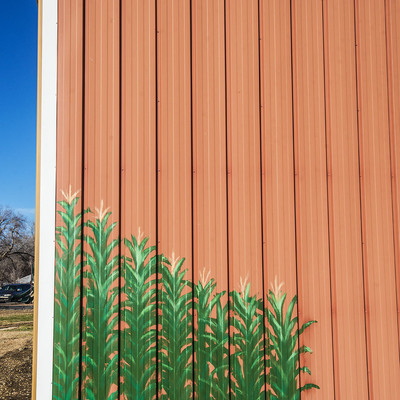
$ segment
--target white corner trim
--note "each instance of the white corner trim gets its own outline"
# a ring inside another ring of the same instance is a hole
[[[38,311],[37,356],[36,400],[52,400],[53,332],[54,298],[55,230],[56,168],[56,122],[57,100],[57,0],[42,0],[42,67],[41,78],[42,82],[41,93],[41,129],[40,170],[39,236],[39,259],[38,276],[39,282],[35,282],[38,286]]]

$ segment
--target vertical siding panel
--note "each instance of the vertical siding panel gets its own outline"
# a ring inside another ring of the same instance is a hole
[[[245,279],[251,284],[252,292],[262,296],[261,202],[260,167],[259,97],[258,42],[258,11],[257,1],[234,0],[227,3],[226,7],[227,33],[227,110],[228,182],[229,254],[230,290],[241,290],[240,278]]]
[[[155,2],[146,2],[142,0],[129,1],[123,0],[122,5],[122,111],[121,164],[122,180],[121,184],[122,230],[122,237],[138,234],[139,229],[144,236],[149,238],[149,244],[155,245],[156,237],[156,136],[155,127],[156,123],[155,74]]]
[[[192,248],[191,239],[191,138],[190,85],[190,12],[189,3],[183,0],[162,1],[158,5],[158,21],[159,45],[158,52],[159,66],[158,75],[159,97],[159,190],[159,227],[160,253],[170,256],[174,252],[177,256],[186,258],[186,265],[190,266],[192,262],[191,257]]]
[[[250,294],[262,299],[263,293],[263,276],[261,212],[261,186],[259,92],[258,16],[258,2],[254,0],[249,1],[241,0],[233,0],[226,3],[227,112],[228,211],[229,263],[229,291],[235,290],[243,293],[246,284],[251,283]],[[232,347],[231,352],[236,351]]]
[[[194,0],[192,4],[192,50],[193,58],[192,65],[193,87],[193,253],[194,283],[201,282],[204,286],[206,277],[216,280],[216,292],[228,291],[227,248],[226,168],[225,95],[225,58],[224,35],[224,0]],[[197,368],[195,377],[196,385],[200,386],[200,372]],[[223,303],[227,304],[227,293],[223,298]],[[210,397],[210,393],[200,393],[204,396]],[[209,348],[210,353],[215,351],[215,348]],[[222,359],[218,362],[222,365]]]
[[[202,0],[195,0],[193,4],[193,122],[194,204],[194,257],[193,264],[195,271],[195,282],[203,270],[210,271],[212,276],[217,282],[218,291],[227,289],[227,271],[226,192],[226,174],[225,105],[225,85],[224,36],[224,6],[223,1]]]
[[[156,80],[155,59],[156,55],[155,40],[156,31],[155,20],[155,1],[135,0],[122,0],[122,38],[121,61],[122,65],[121,92],[121,237],[131,240],[131,235],[135,236],[139,243],[145,238],[150,238],[146,246],[156,246]],[[130,299],[135,289],[136,282],[130,280],[130,276],[122,269],[122,296],[121,301],[127,301],[127,308],[122,307],[121,348],[121,356],[122,360],[129,359],[132,354],[131,344],[131,338],[136,339],[133,327],[129,326],[129,320],[132,316]],[[123,362],[121,371],[123,386],[123,392],[129,399],[137,393],[128,377],[130,366]],[[154,362],[151,354],[148,350],[144,363],[150,363]],[[135,359],[133,370],[141,366],[142,359]],[[146,397],[153,398],[156,394],[155,387],[151,392],[147,392]],[[152,315],[151,325],[156,326],[156,316]],[[123,246],[124,255],[130,256],[128,250]],[[155,342],[149,345],[155,347]],[[140,310],[136,310],[135,317]],[[133,354],[137,354],[137,350]]]
[[[393,236],[389,138],[387,76],[385,30],[385,1],[370,1],[356,1],[356,24],[358,79],[358,99],[360,112],[359,127],[360,144],[361,194],[363,213],[363,232],[365,279],[369,319],[370,364],[369,369],[370,396],[384,398],[400,398],[400,374],[397,317]]]
[[[118,221],[119,211],[119,171],[120,166],[119,153],[119,52],[119,2],[111,0],[86,0],[85,74],[85,135],[84,208],[90,207],[93,213],[86,216],[86,220],[94,220],[108,209],[112,213],[107,225]],[[89,348],[90,336],[89,323],[98,324],[99,331],[105,324],[95,317],[97,311],[104,318],[105,309],[101,309],[107,300],[89,299],[93,293],[93,285],[89,286],[90,266],[86,263],[84,270],[83,325],[85,329],[83,333],[83,394],[83,398],[91,398],[90,391],[94,391],[94,397],[100,398],[105,392],[107,396],[117,391],[118,363],[107,373],[104,372],[106,365],[93,366],[87,359],[98,357],[102,351],[105,360],[111,360],[118,351],[118,333],[110,323],[115,316],[114,310],[106,324],[108,326],[103,334],[106,341],[114,340],[112,345],[106,350],[102,348]],[[118,286],[118,262],[111,272],[113,279],[112,288]],[[113,240],[118,239],[118,225],[111,234],[108,244]],[[118,254],[118,246],[113,251],[110,258]],[[84,250],[92,254],[87,243]],[[86,228],[85,233],[91,235],[90,229]],[[99,341],[99,336],[93,339]]]
[[[326,93],[326,121],[329,211],[332,300],[332,317],[334,341],[335,385],[336,398],[347,398],[368,399],[367,367],[363,280],[363,268],[361,235],[358,148],[356,81],[354,14],[354,3],[343,0],[334,2],[324,1],[325,71]]]
[[[297,293],[296,272],[294,195],[293,159],[292,94],[291,61],[290,16],[290,2],[284,2],[280,0],[266,0],[261,2],[261,54],[262,128],[263,195],[263,215],[265,282],[265,291],[268,292],[275,277],[286,284],[282,289],[287,292],[289,300]]]
[[[192,280],[192,202],[191,193],[192,189],[191,156],[191,112],[190,29],[190,2],[186,0],[159,0],[157,4],[157,30],[158,36],[157,43],[158,117],[158,219],[159,253],[165,255],[171,261],[178,258],[185,258],[183,269],[187,269],[186,279]],[[167,379],[174,380],[177,371],[167,372],[161,362],[159,369],[161,374],[165,374]],[[181,392],[181,399],[186,396]]]
[[[83,59],[83,10],[82,3],[76,0],[72,1],[60,0],[58,6],[58,68],[57,91],[58,95],[57,108],[57,152],[56,201],[71,201],[70,195],[76,194],[80,198],[82,193],[82,81]],[[56,302],[55,307],[55,320],[62,329],[55,329],[54,336],[54,344],[61,346],[67,360],[59,355],[56,349],[54,353],[54,361],[61,369],[65,368],[65,375],[56,370],[52,380],[56,383],[53,392],[54,396],[64,396],[71,388],[73,395],[78,396],[78,382],[69,382],[73,388],[66,382],[62,380],[62,376],[75,377],[78,372],[76,363],[71,363],[73,356],[79,354],[80,350],[79,340],[72,344],[64,343],[69,339],[80,335],[80,313],[70,313],[74,308],[71,303],[75,299],[79,302],[81,293],[74,288],[73,298],[68,298],[68,283],[56,275],[55,279],[59,281],[66,299],[71,302],[67,305],[59,303],[61,293],[55,293]],[[57,213],[56,226],[64,225],[61,217]],[[75,208],[76,214],[81,211],[82,203],[80,199]],[[64,306],[68,307],[68,314],[63,313]],[[77,279],[80,288],[80,272]],[[81,263],[81,259],[79,255],[76,262]],[[58,211],[62,210],[60,206],[56,206]]]
[[[58,27],[60,31],[58,45],[58,83],[57,124],[57,199],[63,199],[61,191],[67,192],[71,184],[72,193],[82,189],[82,76],[83,14],[82,4],[75,0],[70,2],[59,0],[59,12]]]
[[[391,157],[391,164],[393,208],[394,237],[395,241],[395,259],[397,290],[397,303],[398,329],[400,333],[400,315],[399,311],[400,291],[400,199],[399,195],[400,179],[400,5],[398,1],[392,0],[386,1],[386,20],[388,63],[389,81],[389,111],[390,133]]]
[[[294,113],[295,161],[298,275],[299,301],[298,309],[300,325],[307,321],[316,319],[318,324],[307,330],[300,340],[300,344],[309,346],[314,352],[313,356],[305,355],[300,362],[310,367],[313,377],[306,376],[302,378],[302,384],[312,381],[320,386],[321,390],[314,390],[307,394],[307,398],[319,398],[330,399],[334,398],[330,284],[327,196],[326,169],[324,97],[323,38],[322,15],[322,1],[292,2],[292,12]]]
[[[169,1],[159,1],[157,6],[158,16],[158,74],[159,102],[158,111],[159,125],[158,138],[159,150],[159,252],[169,257],[174,252],[177,257],[186,257],[185,265],[191,269],[192,238],[191,215],[191,111],[190,74],[190,11],[189,2],[182,0],[171,0]]]

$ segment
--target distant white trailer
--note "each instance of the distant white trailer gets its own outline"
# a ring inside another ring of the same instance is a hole
[[[25,284],[30,284],[31,282],[32,275],[31,274],[26,276],[25,276],[17,280],[16,283]]]

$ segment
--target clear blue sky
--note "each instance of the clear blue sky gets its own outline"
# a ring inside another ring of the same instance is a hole
[[[0,100],[0,205],[7,206],[18,210],[31,220],[34,220],[35,193],[36,114],[37,62],[37,5],[35,0],[14,0],[10,1],[2,1],[0,17],[0,81],[1,85]]]

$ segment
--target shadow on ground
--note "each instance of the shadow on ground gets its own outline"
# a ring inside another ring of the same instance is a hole
[[[32,351],[32,341],[30,341],[21,349],[12,350],[8,352],[0,358],[0,399],[5,400],[29,400],[31,397]]]

